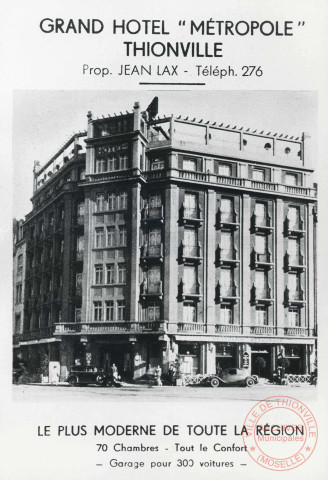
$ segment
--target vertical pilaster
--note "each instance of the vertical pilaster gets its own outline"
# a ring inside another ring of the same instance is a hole
[[[284,294],[285,283],[284,278],[284,241],[283,230],[284,232],[283,200],[277,198],[276,203],[275,228],[274,238],[275,250],[275,287],[274,291],[276,292],[275,297],[275,306],[276,318],[274,319],[274,323],[277,327],[277,334],[283,335],[283,328],[285,325]]]
[[[213,190],[208,190],[208,200],[206,224],[207,235],[206,258],[204,257],[204,271],[207,282],[207,288],[205,292],[207,308],[206,313],[208,328],[206,333],[214,333],[216,320],[215,317],[215,265],[216,243],[215,217],[216,209],[216,192]]]
[[[242,306],[242,313],[241,324],[247,326],[251,324],[251,311],[249,302],[251,285],[250,284],[250,272],[249,268],[250,260],[250,216],[251,218],[250,209],[250,199],[249,195],[243,195],[242,199],[242,216],[240,224],[241,232],[241,246],[240,250],[241,260],[241,287],[240,298]],[[249,327],[243,328],[244,333],[249,333]]]
[[[314,251],[315,247],[314,242],[314,227],[313,208],[313,204],[309,204],[307,208],[307,241],[305,258],[307,262],[307,280],[306,285],[307,311],[307,315],[306,324],[302,326],[308,326],[309,329],[315,329],[315,296],[314,287],[315,283],[314,274]]]
[[[131,193],[132,197],[131,212],[132,210],[131,222],[130,237],[128,240],[130,247],[130,253],[131,257],[130,266],[130,321],[134,322],[138,320],[139,285],[139,270],[140,238],[140,224],[141,220],[140,203],[140,196],[141,188],[139,183],[136,183],[132,188]]]
[[[178,199],[179,190],[176,185],[170,185],[165,191],[165,210],[164,233],[164,309],[164,320],[170,323],[177,323],[177,304],[178,282],[178,267],[177,263],[178,249],[178,217],[179,197]]]

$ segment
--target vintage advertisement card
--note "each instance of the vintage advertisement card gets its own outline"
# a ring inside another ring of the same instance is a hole
[[[19,1],[1,7],[1,130],[2,134],[1,285],[1,448],[0,479],[49,480],[208,478],[326,478],[327,474],[327,353],[326,294],[327,172],[325,166],[327,127],[327,35],[328,7],[325,1],[194,1],[137,1]]]

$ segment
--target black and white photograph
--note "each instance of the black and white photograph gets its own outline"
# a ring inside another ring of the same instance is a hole
[[[162,92],[142,93],[142,104],[136,92],[18,92],[14,101],[15,161],[15,204],[19,210],[32,201],[24,217],[14,219],[14,286],[13,365],[14,399],[22,401],[32,395],[42,398],[91,398],[97,387],[97,399],[130,400],[131,390],[136,399],[217,399],[236,395],[236,388],[248,388],[237,395],[248,399],[286,387],[302,386],[297,395],[315,397],[317,374],[316,263],[317,185],[315,169],[317,96],[314,92]],[[71,117],[86,129],[67,135],[64,127],[72,129]],[[74,390],[45,388],[53,386],[91,387],[78,393]],[[28,126],[32,105],[37,105],[34,124]],[[98,114],[82,108],[94,102]],[[58,145],[59,132],[68,141]],[[55,155],[39,155],[57,148]],[[114,387],[120,390],[102,390],[98,387]],[[21,155],[28,161],[21,168]],[[40,386],[27,389],[30,383]]]
[[[163,4],[150,1],[64,0],[18,0],[1,8],[0,51],[1,139],[0,299],[1,337],[0,360],[0,419],[0,480],[165,480],[234,479],[275,480],[279,474],[292,480],[325,479],[328,471],[327,433],[328,298],[326,294],[328,174],[326,163],[328,116],[327,2],[299,0],[167,1]]]

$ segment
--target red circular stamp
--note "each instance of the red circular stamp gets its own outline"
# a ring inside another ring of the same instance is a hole
[[[310,409],[302,402],[292,397],[279,395],[266,398],[259,402],[251,409],[246,417],[243,427],[243,441],[248,453],[254,461],[264,468],[276,471],[284,471],[296,468],[303,464],[312,454],[316,446],[318,434],[318,429],[316,421]]]

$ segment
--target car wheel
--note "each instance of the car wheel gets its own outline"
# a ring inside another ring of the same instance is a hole
[[[102,375],[98,375],[96,378],[96,383],[98,384],[102,384],[104,381],[104,377]]]
[[[78,385],[78,381],[76,377],[71,377],[69,380],[69,385],[73,387],[76,387]]]
[[[108,378],[104,380],[104,386],[106,387],[110,387],[112,386],[112,382],[111,379]]]
[[[220,383],[219,379],[215,377],[211,379],[210,383],[213,388],[215,388],[219,387]]]
[[[246,386],[250,387],[254,385],[255,384],[255,380],[251,377],[248,377],[246,380]]]

